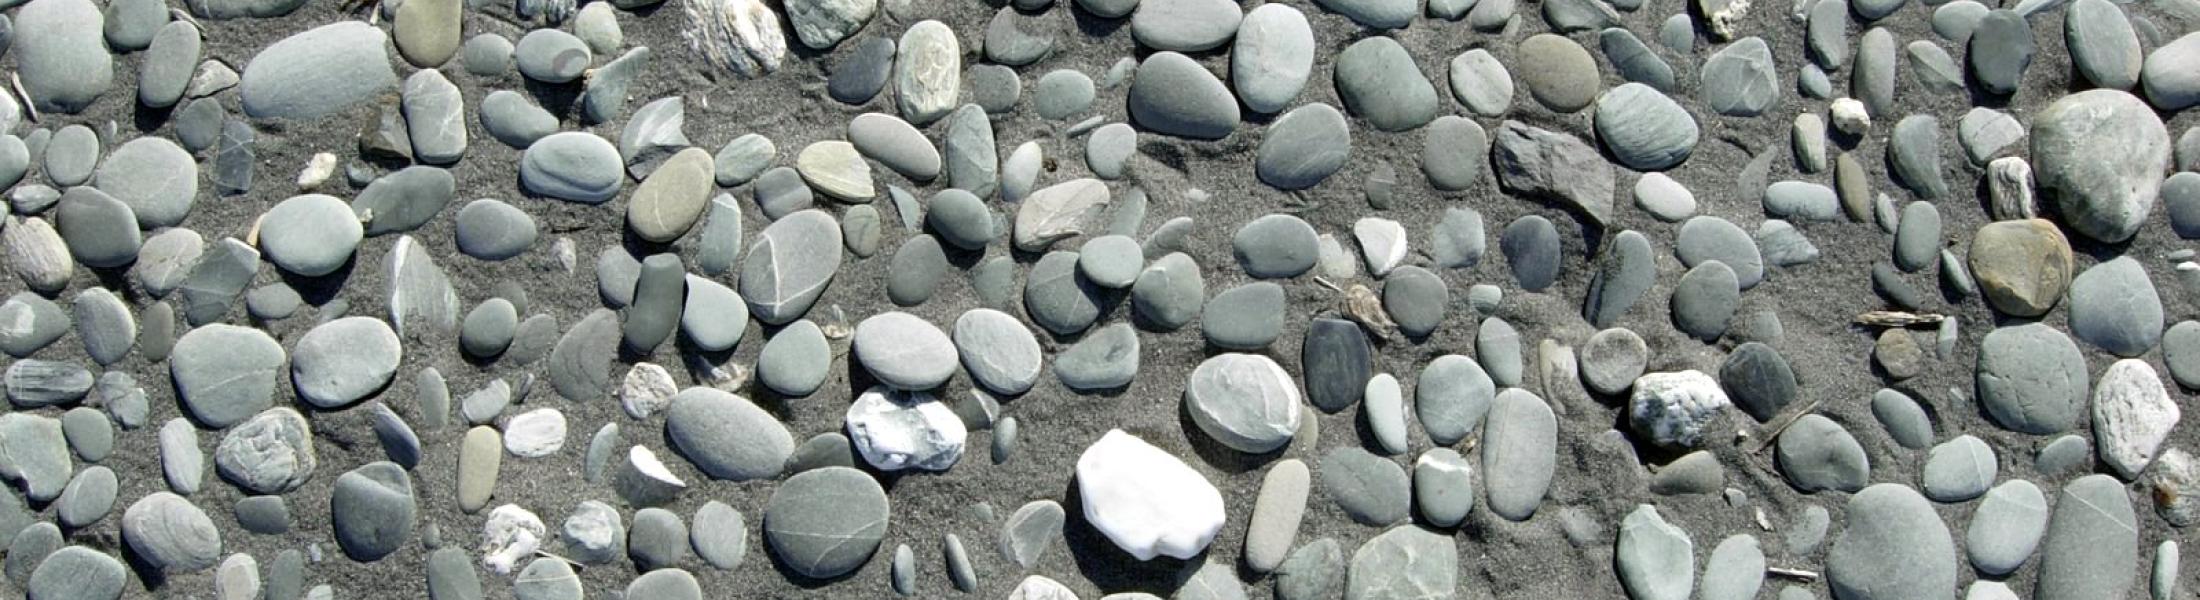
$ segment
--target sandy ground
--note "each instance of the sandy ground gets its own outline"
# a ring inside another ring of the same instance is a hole
[[[1622,173],[1612,227],[1594,230],[1555,207],[1503,195],[1487,176],[1466,193],[1435,193],[1419,174],[1420,133],[1384,134],[1355,121],[1352,157],[1343,171],[1312,190],[1284,194],[1256,182],[1250,163],[1266,116],[1250,115],[1234,135],[1213,143],[1143,134],[1127,180],[1110,184],[1118,195],[1135,184],[1151,194],[1147,229],[1181,215],[1199,223],[1191,242],[1211,294],[1248,281],[1229,256],[1234,228],[1266,212],[1292,212],[1348,242],[1351,222],[1371,214],[1407,223],[1416,250],[1408,263],[1427,265],[1428,226],[1451,205],[1480,210],[1492,238],[1490,255],[1472,269],[1438,271],[1454,290],[1446,324],[1427,340],[1381,339],[1376,368],[1410,382],[1430,358],[1472,351],[1475,321],[1464,290],[1479,282],[1507,288],[1499,315],[1519,328],[1528,347],[1547,337],[1578,347],[1593,332],[1578,316],[1599,240],[1626,228],[1644,232],[1659,250],[1659,284],[1620,322],[1650,341],[1652,370],[1714,370],[1731,341],[1709,346],[1675,332],[1666,301],[1683,268],[1670,252],[1676,230],[1631,206],[1632,173]],[[1023,574],[994,550],[1000,519],[1028,500],[1060,500],[1073,515],[1066,535],[1031,572],[1064,581],[1086,598],[1129,590],[1167,596],[1200,562],[1132,560],[1083,522],[1070,476],[1078,453],[1110,428],[1123,428],[1184,458],[1219,486],[1232,510],[1206,559],[1239,566],[1244,530],[1268,457],[1240,457],[1191,432],[1178,401],[1188,371],[1209,354],[1195,324],[1173,333],[1142,332],[1141,374],[1126,390],[1091,396],[1069,392],[1050,377],[1002,410],[1023,422],[1022,443],[1012,459],[998,466],[985,458],[990,433],[973,432],[965,460],[947,473],[886,476],[894,514],[881,552],[859,571],[836,582],[796,582],[774,564],[756,527],[775,483],[708,481],[681,459],[667,463],[695,486],[669,507],[686,518],[708,500],[724,501],[749,516],[750,558],[731,572],[688,561],[710,597],[886,598],[889,553],[901,543],[917,551],[921,597],[958,597],[944,574],[940,536],[961,535],[977,564],[981,598],[1003,598]],[[1784,530],[1809,506],[1825,506],[1839,531],[1846,494],[1795,492],[1773,469],[1770,452],[1750,457],[1720,434],[1710,444],[1750,506],[1734,508],[1721,496],[1653,497],[1642,486],[1646,471],[1624,449],[1594,441],[1624,418],[1615,398],[1563,400],[1557,479],[1536,518],[1512,524],[1478,508],[1458,532],[1461,598],[1621,598],[1610,546],[1620,516],[1646,502],[1694,536],[1699,562],[1726,535],[1756,534],[1774,566],[1819,570],[1822,555],[1798,556],[1784,548]],[[624,197],[598,207],[527,197],[516,186],[517,151],[493,141],[470,115],[470,152],[453,170],[461,190],[446,214],[412,234],[430,247],[469,309],[501,281],[516,281],[530,293],[529,312],[550,312],[565,328],[598,306],[591,266],[599,250],[629,241],[623,235]],[[1882,307],[1867,281],[1872,263],[1889,260],[1892,239],[1867,222],[1798,224],[1825,255],[1817,263],[1769,272],[1765,283],[1743,295],[1742,314],[1776,312],[1785,328],[1781,349],[1802,382],[1801,396],[1856,435],[1872,458],[1872,481],[1914,484],[1925,454],[1894,445],[1869,413],[1869,395],[1884,383],[1869,364],[1873,332],[1849,325],[1855,314]],[[893,111],[890,91],[862,107],[829,101],[822,83],[841,52],[794,51],[779,73],[748,82],[708,70],[678,37],[683,18],[676,1],[619,17],[627,43],[656,51],[627,108],[670,94],[686,97],[688,137],[712,151],[741,133],[760,132],[776,141],[784,165],[807,143],[842,137],[847,120],[865,111]],[[295,527],[287,536],[249,535],[229,512],[240,490],[215,483],[191,498],[223,528],[224,552],[248,552],[267,565],[281,549],[320,547],[306,582],[334,585],[338,597],[424,597],[424,548],[363,565],[344,559],[329,534],[326,497],[337,474],[381,457],[364,408],[312,413],[321,467],[303,488],[287,496]],[[1694,190],[1702,214],[1722,216],[1753,232],[1765,216],[1753,197],[1736,192],[1735,173],[1755,152],[1786,152],[1792,115],[1826,110],[1792,86],[1805,57],[1800,24],[1777,1],[1753,11],[1741,29],[1772,42],[1784,93],[1774,112],[1757,119],[1716,117],[1694,98],[1698,64],[1714,47],[1700,40],[1695,57],[1666,56],[1681,83],[1674,97],[1697,116],[1705,132],[1693,158],[1670,174]],[[526,404],[563,409],[572,424],[566,451],[544,459],[506,458],[493,504],[514,503],[538,513],[554,529],[581,499],[613,499],[611,489],[579,478],[587,438],[602,422],[620,422],[626,441],[668,451],[659,423],[628,420],[611,399],[567,403],[539,381]],[[290,180],[313,152],[354,156],[353,135],[375,109],[364,106],[314,123],[256,122],[260,163],[253,192],[232,198],[212,195],[211,163],[202,163],[201,196],[185,225],[212,239],[244,235],[255,215],[295,192]],[[1899,387],[1928,406],[1940,440],[1968,433],[1985,439],[2000,453],[2002,478],[2031,478],[2052,493],[2062,481],[2037,477],[2030,458],[2049,439],[1996,428],[1970,398],[1975,344],[1997,319],[1976,298],[1930,308],[1962,318],[1963,344]],[[135,356],[115,366],[135,375],[153,399],[153,426],[123,433],[109,465],[123,476],[117,514],[71,535],[71,542],[119,552],[119,510],[162,488],[155,429],[180,413],[164,367]],[[1985,217],[1984,189],[1956,143],[1955,126],[1971,99],[1925,92],[1903,66],[1897,90],[1903,110],[1939,116],[1950,187],[1977,193],[1941,202],[1947,240],[1960,252]],[[1517,22],[1500,35],[1426,17],[1395,33],[1433,79],[1447,113],[1464,114],[1442,79],[1451,56],[1481,46],[1509,63],[1515,42],[1545,29],[1538,4],[1522,4]],[[545,236],[526,256],[492,264],[456,253],[449,210],[480,197],[505,199],[537,216]],[[455,463],[462,427],[420,432],[428,457],[413,473],[422,533],[436,527],[447,545],[475,546],[483,518],[455,508]],[[1051,69],[1076,69],[1098,78],[1120,57],[1140,55],[1122,21],[1097,20],[1062,0],[1044,17],[1060,30],[1055,55],[1019,70],[1026,87]],[[409,339],[399,377],[380,398],[418,425],[412,374],[431,365],[448,377],[453,397],[545,368],[469,363],[448,334]],[[1538,294],[1514,287],[1494,238],[1507,222],[1533,213],[1558,222],[1566,250],[1560,283]],[[818,307],[841,306],[852,320],[893,308],[883,295],[888,257],[909,235],[883,193],[875,202],[887,222],[879,255],[848,260]],[[339,19],[365,17],[318,1],[285,18],[206,23],[207,55],[237,66],[280,37]],[[779,398],[752,385],[748,395],[782,418],[798,439],[838,429],[843,408],[863,384],[841,346],[825,389],[810,398]],[[396,235],[365,240],[351,268],[317,281],[295,282],[313,305],[344,298],[354,314],[387,315],[383,263]],[[995,4],[956,0],[887,6],[858,36],[892,36],[921,18],[941,19],[956,31],[972,66]],[[2060,16],[2033,19],[2041,54],[2005,109],[2024,119],[2077,84],[2063,48]],[[1085,176],[1083,140],[1027,111],[994,118],[1001,153],[1038,139],[1051,161],[1041,185]],[[37,127],[118,121],[123,137],[174,134],[167,117],[132,105],[137,55],[118,57],[116,88],[81,115],[46,115]],[[2158,216],[2127,247],[2082,246],[2079,266],[2127,253],[2148,265],[2173,322],[2194,312],[2163,254],[2183,246]],[[1305,277],[1283,282],[1291,300],[1285,333],[1267,353],[1295,373],[1306,320],[1338,312],[1341,296]],[[1329,80],[1333,54],[1368,32],[1303,0],[1291,1],[1313,21],[1321,57],[1299,102],[1341,103]],[[1349,551],[1382,530],[1352,523],[1316,485],[1299,540],[1334,537]],[[1315,463],[1328,448],[1369,443],[1357,409],[1320,415],[1320,440],[1299,440],[1280,455]],[[527,89],[553,107],[578,90],[524,85],[516,71],[494,79],[470,75],[455,61],[443,69],[465,92],[469,116],[491,90]],[[931,302],[907,310],[943,326],[978,302],[966,275],[952,273]],[[1931,36],[1928,6],[1913,2],[1883,22],[1903,42],[1931,38],[1961,61],[1962,49]],[[1853,146],[1881,192],[1909,198],[1888,180],[1882,153],[1892,114]],[[1520,89],[1513,118],[1589,137],[1589,114],[1550,114]],[[205,597],[212,570],[145,586],[133,576],[130,597]],[[2142,486],[2132,486],[2145,556],[2179,533],[2155,516]],[[464,34],[527,32],[502,2],[467,13]],[[1363,200],[1360,183],[1385,162],[1400,174],[1394,205],[1378,212]],[[1654,0],[1621,19],[1647,41],[1665,16],[1688,9],[1679,0]],[[582,572],[591,597],[617,593],[636,573],[624,562]],[[1561,513],[1576,511],[1600,525],[1600,538],[1577,547],[1561,534]],[[263,326],[288,346],[314,322],[318,308]],[[64,299],[93,284],[128,289],[126,276],[81,270]],[[580,268],[568,275],[549,251],[557,236],[577,243]],[[1975,502],[1938,506],[1959,544]],[[2192,25],[2150,5],[2125,5],[2173,34]],[[1125,120],[1121,88],[1102,91],[1091,113]],[[749,366],[770,330],[753,326],[731,359]],[[1831,173],[1801,174],[1783,156],[1770,176],[1831,183]],[[669,344],[649,360],[671,367],[684,386],[693,381]],[[42,358],[82,356],[74,335],[41,352]],[[1240,567],[1251,598],[1271,597],[1269,582]],[[582,127],[567,111],[565,127],[617,138],[620,123]],[[490,598],[510,597],[509,579],[482,573]],[[2021,596],[2033,587],[2032,563],[2008,578]],[[882,168],[872,169],[879,182],[931,193]],[[1405,465],[1431,445],[1416,425]],[[1195,58],[1226,74],[1227,56],[1219,50]],[[750,240],[766,221],[744,201]],[[1127,303],[1114,302],[1101,322],[1129,319]],[[2195,447],[2194,427],[2173,434],[2172,445]],[[2086,347],[2095,374],[2113,359]],[[1075,340],[1042,338],[1050,356]],[[958,376],[946,394],[965,395],[971,382]],[[1910,281],[1938,290],[1930,268]],[[692,256],[693,235],[668,248]],[[2190,116],[2170,120],[2173,136],[2192,123]],[[201,445],[210,452],[220,436],[201,431]],[[232,91],[221,96],[233,115],[241,114]],[[1528,388],[1541,390],[1531,353]],[[976,515],[976,504],[990,504],[997,520]],[[1761,507],[1774,532],[1753,523]],[[1571,36],[1595,49],[1593,31]],[[263,267],[259,284],[284,279]],[[130,288],[133,307],[151,301]],[[229,320],[247,321],[240,301]],[[1605,85],[1621,83],[1606,63]],[[391,52],[402,77],[412,69]]]

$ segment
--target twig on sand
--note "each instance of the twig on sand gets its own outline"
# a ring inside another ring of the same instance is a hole
[[[1813,582],[1820,578],[1820,574],[1816,572],[1807,570],[1773,566],[1768,566],[1765,572],[1774,576],[1798,580],[1804,582]]]

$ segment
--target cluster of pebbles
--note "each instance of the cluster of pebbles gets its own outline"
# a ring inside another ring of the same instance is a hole
[[[0,306],[7,414],[0,414],[0,536],[6,580],[35,600],[183,597],[290,600],[401,594],[438,600],[900,596],[1071,599],[1614,597],[1655,600],[2178,597],[2180,533],[2200,519],[2200,469],[2179,400],[2200,383],[2200,322],[2168,323],[2200,293],[2200,261],[2171,246],[2200,232],[2200,134],[2169,131],[2199,94],[2200,2],[1801,0],[1784,7],[1733,0],[1323,0],[1245,5],[1229,0],[813,0],[395,1],[343,11],[298,0],[1,0],[0,36],[15,77],[0,106],[0,174],[10,211],[0,235],[11,295]],[[749,132],[686,117],[779,110]]]

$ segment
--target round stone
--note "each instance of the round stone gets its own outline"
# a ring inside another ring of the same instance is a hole
[[[121,526],[122,539],[140,559],[157,571],[169,573],[190,573],[214,567],[219,559],[222,545],[220,532],[206,514],[183,497],[161,490],[145,496],[126,509]]]
[[[301,399],[319,408],[338,408],[372,395],[389,383],[402,357],[402,345],[396,333],[382,320],[364,316],[342,318],[317,326],[300,337],[292,352],[291,375]]]
[[[1037,339],[1023,323],[1011,315],[997,310],[980,308],[965,312],[955,321],[953,339],[964,369],[974,381],[991,391],[1007,395],[1019,395],[1029,390],[1037,381],[1042,369],[1043,356]]]
[[[1976,386],[1979,399],[1996,422],[2011,430],[2038,435],[2057,433],[2072,429],[2083,414],[2089,386],[2089,375],[2084,356],[2067,335],[2045,323],[2028,323],[1994,329],[1981,340],[1976,367]]]
[[[331,491],[330,524],[338,544],[352,560],[364,562],[376,561],[400,549],[412,536],[417,508],[410,477],[403,468],[394,463],[383,461],[366,464],[338,477]]]
[[[502,201],[484,198],[472,201],[461,209],[455,219],[454,239],[460,251],[477,259],[493,261],[508,259],[525,253],[538,238],[538,226],[532,217],[522,210]]]
[[[1140,65],[1129,90],[1126,104],[1132,120],[1147,129],[1167,135],[1199,139],[1219,139],[1230,135],[1239,120],[1238,102],[1220,80],[1204,67],[1185,55],[1170,50],[1149,55]],[[1234,4],[1212,0],[1196,0],[1180,4],[1218,4],[1230,12],[1229,23],[1234,30],[1239,10]],[[1145,6],[1169,4],[1157,2]]]
[[[1695,121],[1679,104],[1650,86],[1639,83],[1627,83],[1612,89],[1596,100],[1595,127],[1598,136],[1622,165],[1639,170],[1659,170],[1675,166],[1688,159],[1700,135]]]
[[[1603,394],[1623,394],[1648,367],[1649,350],[1645,341],[1633,331],[1625,328],[1614,328],[1600,331],[1590,337],[1580,350],[1580,370],[1582,381],[1593,391]]]
[[[759,381],[776,392],[797,397],[808,396],[819,388],[830,373],[831,348],[820,328],[810,321],[802,320],[784,327],[765,344],[757,358],[757,373]]]
[[[609,141],[588,132],[569,131],[551,134],[534,141],[521,155],[519,173],[521,184],[530,192],[553,198],[589,204],[600,204],[617,195],[625,180],[625,170],[617,148]],[[539,33],[556,30],[535,30]]]
[[[1184,393],[1187,412],[1202,431],[1223,445],[1242,452],[1257,454],[1273,451],[1288,443],[1300,427],[1300,401],[1297,385],[1282,367],[1264,355],[1225,353],[1207,359],[1193,370]]]
[[[1319,254],[1318,238],[1312,226],[1296,216],[1280,214],[1271,214],[1256,219],[1241,227],[1233,237],[1233,249],[1237,260],[1250,276],[1265,278],[1287,278],[1294,277],[1312,268]]]
[[[262,494],[281,494],[295,490],[309,479],[317,464],[310,425],[300,413],[286,407],[277,407],[263,412],[224,433],[215,453],[216,468],[224,478],[249,491]]]
[[[1827,582],[1839,598],[1861,600],[1888,600],[1948,595],[1956,588],[1958,563],[1952,538],[1930,502],[1906,485],[1885,483],[1874,485],[1850,497],[1845,513],[1845,526],[1832,543],[1825,562]]]
[[[2055,201],[2068,226],[2086,236],[2109,244],[2128,240],[2135,234],[2151,210],[2170,159],[2171,146],[2166,127],[2146,103],[2127,93],[2104,88],[2073,93],[2054,101],[2032,118],[2031,159],[2039,191]]]
[[[130,206],[140,228],[153,229],[178,225],[191,210],[198,186],[198,166],[190,153],[165,137],[145,136],[123,143],[108,156],[95,173],[93,186]]]
[[[2154,348],[2162,337],[2164,313],[2159,294],[2139,261],[2127,255],[2102,262],[2088,269],[2071,280],[2069,296],[2069,331],[2078,338],[2121,357],[2136,357]]]
[[[1373,35],[1355,42],[1338,55],[1334,73],[1338,95],[1347,109],[1379,130],[1394,132],[1410,130],[1426,124],[1436,117],[1438,100],[1434,87],[1421,71],[1408,51],[1393,38]]]
[[[896,311],[872,316],[859,323],[855,329],[853,341],[856,358],[880,382],[897,389],[910,390],[924,390],[938,387],[956,372],[956,355],[954,344],[947,335],[931,324],[916,316]]]
[[[1297,9],[1285,4],[1263,4],[1245,14],[1236,34],[1230,54],[1232,87],[1246,107],[1258,113],[1275,113],[1284,109],[1297,96],[1310,78],[1315,56],[1314,35],[1304,14]]]
[[[321,194],[307,194],[286,199],[267,212],[260,220],[260,245],[269,260],[286,271],[302,276],[316,277],[333,273],[350,261],[354,250],[365,234],[361,220],[341,199]]]
[[[765,509],[762,528],[766,539],[779,558],[796,573],[814,579],[832,579],[857,569],[874,553],[888,528],[889,501],[882,487],[866,473],[849,467],[826,467],[803,472],[787,479],[773,493]]]
[[[211,324],[193,329],[178,339],[171,353],[169,368],[178,395],[193,418],[205,426],[221,428],[236,424],[273,405],[273,394],[287,354],[275,340],[260,330],[224,324]]]
[[[1596,99],[1600,81],[1596,62],[1587,49],[1567,38],[1552,34],[1538,34],[1523,40],[1516,50],[1517,68],[1532,97],[1551,110],[1563,113],[1579,111]]]
[[[780,473],[794,449],[793,437],[777,419],[745,398],[710,387],[691,387],[674,395],[670,408],[665,413],[665,437],[698,469],[713,478],[741,481],[774,476]]]
[[[128,205],[94,188],[75,186],[62,194],[54,211],[57,231],[75,262],[94,268],[113,268],[127,265],[137,258],[142,242],[136,218]]]

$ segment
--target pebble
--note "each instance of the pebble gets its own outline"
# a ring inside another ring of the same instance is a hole
[[[2047,600],[2105,597],[2124,597],[2133,586],[2139,567],[2139,535],[2135,516],[2123,484],[2110,476],[2096,474],[2081,477],[2065,485],[2057,498],[2040,547],[2040,560],[2035,597]]]
[[[301,414],[286,407],[277,407],[265,411],[226,431],[214,454],[217,471],[225,478],[250,491],[263,494],[281,494],[297,489],[311,477],[317,462],[311,439],[311,427]]]
[[[1777,440],[1777,457],[1782,473],[1791,485],[1806,493],[1827,490],[1853,492],[1866,488],[1871,468],[1869,458],[1854,437],[1838,423],[1819,414],[1808,414],[1795,421]],[[1837,540],[1835,554],[1840,553],[1840,544]]]
[[[1931,503],[1904,485],[1884,483],[1867,488],[1851,497],[1846,511],[1846,526],[1833,542],[1825,563],[1828,585],[1842,598],[1904,598],[1947,594],[1956,587],[1957,571],[1955,548],[1945,526],[1933,512]]]
[[[686,558],[690,544],[686,524],[674,513],[663,508],[651,507],[637,510],[626,543],[628,556],[634,561],[636,569],[645,573],[656,570],[675,567]]]
[[[1278,189],[1293,190],[1313,187],[1341,169],[1350,156],[1350,132],[1343,114],[1327,104],[1311,103],[1293,109],[1274,121],[1264,135],[1256,156],[1255,171],[1262,181]]]
[[[402,349],[398,335],[380,320],[370,317],[346,317],[317,326],[298,339],[292,351],[291,375],[301,399],[319,408],[338,408],[360,400],[383,388],[393,377],[402,355]]]
[[[1747,37],[1719,49],[1706,58],[1701,69],[1700,99],[1718,114],[1735,117],[1754,117],[1771,109],[1780,99],[1780,86],[1770,48],[1762,38]]]
[[[1987,333],[1980,343],[1976,373],[1977,392],[1980,402],[1998,424],[2015,431],[2043,435],[2069,430],[2078,423],[2086,399],[2089,379],[2084,357],[2066,334],[2045,324],[2030,323],[1997,328]]]
[[[196,430],[190,420],[178,417],[169,421],[159,430],[160,457],[166,482],[171,489],[184,493],[196,493],[201,486],[204,469],[204,454],[197,445]]]
[[[1677,84],[1672,68],[1635,34],[1621,27],[1608,27],[1599,32],[1598,38],[1600,49],[1624,80],[1646,84],[1662,92],[1676,90]]]
[[[861,566],[875,550],[888,527],[889,501],[882,487],[866,473],[847,467],[827,467],[798,474],[781,483],[764,510],[763,529],[767,541],[780,559],[797,574],[815,579],[836,578]]]
[[[2074,271],[2073,258],[2068,241],[2053,223],[2038,218],[2018,221],[2000,221],[1981,227],[1973,236],[1968,255],[1970,270],[1990,304],[2001,312],[2020,317],[2034,317],[2044,314],[2056,304],[2070,287]]]
[[[795,448],[793,438],[776,418],[742,397],[709,387],[691,387],[676,394],[666,414],[666,438],[699,469],[713,478],[744,481],[778,474]]]
[[[829,373],[830,346],[820,328],[810,321],[804,320],[786,326],[768,340],[759,355],[756,366],[759,381],[778,393],[799,397],[813,394],[823,383]]]
[[[1004,177],[1005,168],[999,160],[992,126],[985,110],[975,104],[965,104],[950,115],[944,146],[948,178],[951,185],[981,197],[992,195],[997,185],[1006,186],[1005,181],[1014,181],[1016,177]],[[1021,200],[1024,195],[1018,195],[1013,199]]]
[[[302,121],[316,119],[373,99],[386,91],[397,87],[398,81],[386,52],[388,36],[372,25],[356,21],[345,21],[313,28],[268,45],[250,60],[241,74],[239,87],[244,113],[254,118],[278,118]]]
[[[100,8],[87,1],[72,0],[25,7],[15,13],[11,45],[22,81],[22,90],[36,110],[74,114],[83,110],[113,85],[113,59],[103,41],[103,18]]]
[[[236,424],[272,405],[278,372],[286,360],[286,353],[270,336],[255,329],[219,324],[195,328],[177,340],[173,357],[169,362],[170,374],[185,407],[198,422],[214,427],[225,427]]]
[[[1614,559],[1620,580],[1631,597],[1643,599],[1685,600],[1695,585],[1694,546],[1686,531],[1665,521],[1655,507],[1641,504],[1621,522]]]
[[[1556,462],[1557,427],[1556,418],[1548,404],[1531,392],[1515,388],[1499,393],[1490,409],[1481,460],[1487,503],[1491,510],[1507,520],[1524,521],[1533,516],[1550,487]]]
[[[92,185],[128,206],[139,227],[149,229],[176,226],[190,212],[197,189],[198,169],[190,154],[172,142],[160,137],[141,137],[122,144],[111,153],[94,173]]]
[[[1133,121],[1143,127],[1161,134],[1198,139],[1220,139],[1230,134],[1239,120],[1238,103],[1219,79],[1192,59],[1173,51],[1154,52],[1141,63],[1128,91],[1126,106]],[[1218,5],[1236,16],[1238,8],[1226,2],[1200,0],[1180,3],[1187,6],[1198,4]],[[1179,22],[1211,26],[1218,21],[1209,19]],[[1166,6],[1174,4],[1155,2],[1144,6]],[[1234,26],[1238,17],[1233,16],[1228,21]]]
[[[2145,270],[2136,259],[2126,256],[2102,262],[2084,271],[2071,280],[2069,290],[2069,331],[2079,339],[2122,357],[2139,356],[2155,347],[2161,341],[2163,326],[2163,309],[2157,293]]]
[[[827,93],[837,101],[854,105],[866,104],[884,89],[891,76],[896,47],[894,41],[885,37],[867,37],[854,43],[847,57],[834,67],[827,81]],[[978,79],[975,66],[972,75],[974,87]]]
[[[411,537],[415,522],[416,506],[410,478],[402,468],[391,462],[373,462],[338,476],[331,493],[330,518],[335,538],[348,557],[356,561],[369,562],[378,560],[400,549]]]
[[[1614,88],[1600,96],[1596,102],[1595,123],[1598,138],[1604,142],[1621,164],[1637,170],[1657,170],[1673,167],[1686,160],[1695,146],[1698,136],[1696,123],[1680,105],[1650,86],[1639,83],[1629,83]]]
[[[27,598],[38,600],[73,598],[92,599],[121,598],[129,575],[122,562],[104,553],[81,546],[66,546],[46,555],[21,581]]]
[[[842,242],[838,225],[827,212],[805,209],[783,217],[766,227],[750,247],[740,273],[738,290],[749,305],[751,313],[766,324],[778,325],[793,321],[808,311],[829,284],[841,261]]]
[[[864,113],[849,122],[848,136],[855,149],[864,155],[913,180],[928,181],[938,176],[941,169],[940,155],[922,133],[898,117],[882,113]]]
[[[104,460],[111,454],[114,447],[114,430],[107,415],[90,406],[80,406],[66,411],[61,418],[64,435],[72,452],[80,459],[89,462],[98,462]],[[104,389],[101,395],[106,396]]]
[[[1502,188],[1507,191],[1557,202],[1585,214],[1592,221],[1603,224],[1610,215],[1612,198],[1615,187],[1612,170],[1593,147],[1571,135],[1538,128],[1509,120],[1500,125],[1492,152],[1493,169]]]
[[[1345,598],[1352,600],[1400,597],[1440,597],[1453,593],[1458,584],[1458,550],[1447,535],[1412,526],[1402,526],[1390,529],[1374,537],[1354,552],[1346,577]]]
[[[1505,256],[1515,282],[1528,291],[1542,291],[1555,283],[1563,267],[1561,252],[1561,241],[1554,225],[1547,219],[1539,215],[1527,215],[1509,224],[1499,238],[1499,247]]]
[[[1182,2],[1135,3],[1136,9],[1130,14],[1130,27],[1133,38],[1142,46],[1164,51],[1191,52],[1214,48],[1228,41],[1239,29],[1244,15],[1235,3],[1219,0],[1193,0]]]
[[[1246,536],[1244,555],[1247,566],[1260,573],[1275,572],[1284,564],[1307,508],[1307,499],[1311,486],[1311,474],[1305,463],[1297,459],[1284,459],[1269,468],[1262,481]]]
[[[1412,339],[1427,339],[1442,324],[1450,297],[1447,286],[1437,275],[1419,266],[1408,265],[1396,268],[1384,282],[1382,296],[1384,307],[1401,332]]]
[[[1057,356],[1053,371],[1064,385],[1074,390],[1092,391],[1117,389],[1128,385],[1138,372],[1140,344],[1135,331],[1128,323],[1117,323],[1102,328],[1084,337]]]
[[[910,25],[899,39],[894,79],[900,113],[913,124],[922,126],[939,119],[955,108],[960,86],[961,52],[953,31],[939,21],[927,20]]]
[[[184,498],[170,492],[154,492],[134,502],[124,513],[121,524],[122,537],[137,558],[157,572],[176,574],[201,571],[214,567],[219,558],[222,545],[220,532],[204,512]]]
[[[1289,443],[1300,427],[1299,395],[1296,384],[1282,367],[1263,355],[1226,353],[1207,359],[1193,370],[1184,393],[1186,411],[1201,431],[1226,447],[1245,453],[1258,454],[1274,451]]]
[[[1346,48],[1337,58],[1335,77],[1339,96],[1347,109],[1379,130],[1394,132],[1410,130],[1426,124],[1436,117],[1438,100],[1434,87],[1420,70],[1404,47],[1391,38],[1378,36],[1363,39]]]
[[[2027,480],[2013,479],[1994,487],[1986,493],[1973,515],[1964,540],[1970,564],[1982,573],[1989,575],[2005,575],[2013,572],[2031,557],[2047,527],[2049,515],[2049,508],[2045,497],[2037,486]]]
[[[598,204],[608,201],[620,191],[624,181],[619,150],[608,141],[587,132],[561,132],[544,136],[527,147],[520,157],[520,183],[529,192],[558,199],[589,204]]]
[[[1515,66],[1520,70],[1523,82],[1534,99],[1552,111],[1566,113],[1580,111],[1596,99],[1599,88],[1598,72],[1596,62],[1585,48],[1567,38],[1552,34],[1539,34],[1523,40],[1518,47]]]
[[[2115,361],[2104,373],[2095,387],[2091,410],[2095,441],[2101,460],[2126,479],[2133,479],[2152,462],[2180,412],[2151,366],[2137,358]]]
[[[1927,497],[1939,502],[1963,502],[1986,493],[1996,478],[1998,466],[1993,449],[1977,437],[1964,434],[1932,448],[1921,476],[1922,489]]]
[[[111,511],[118,491],[119,483],[114,472],[105,466],[94,465],[85,469],[72,478],[53,502],[56,517],[60,524],[73,530],[80,529],[99,521]]]
[[[2031,158],[2040,190],[2055,198],[2070,227],[2091,239],[2113,243],[2130,239],[2149,212],[2169,162],[2170,142],[2161,121],[2135,96],[2114,90],[2094,89],[2063,96],[2035,115],[2032,127]]]
[[[799,152],[796,159],[796,168],[802,179],[815,189],[831,197],[845,201],[861,203],[875,196],[868,165],[852,144],[841,141],[824,141],[811,144]]]
[[[1675,449],[1693,448],[1699,445],[1708,429],[1718,424],[1726,409],[1734,403],[1716,381],[1700,371],[1688,370],[1677,372],[1650,373],[1635,379],[1629,404],[1628,419],[1636,431],[1643,434],[1655,445]],[[1728,386],[1737,393],[1747,388]],[[1722,368],[1722,376],[1728,369]]]
[[[1933,434],[1932,423],[1923,408],[1906,394],[1896,390],[1883,388],[1873,394],[1871,408],[1875,417],[1887,431],[1890,438],[1903,447],[1915,450],[1924,449],[1932,444]]]
[[[1314,37],[1306,16],[1292,6],[1277,4],[1274,8],[1258,7],[1245,13],[1235,35],[1231,52],[1231,83],[1241,102],[1254,112],[1268,114],[1280,112],[1296,98],[1310,78],[1315,56]]]
[[[1301,546],[1291,554],[1277,570],[1273,580],[1277,598],[1284,600],[1311,600],[1334,597],[1343,582],[1345,571],[1345,560],[1339,545],[1335,539],[1325,537]]]

